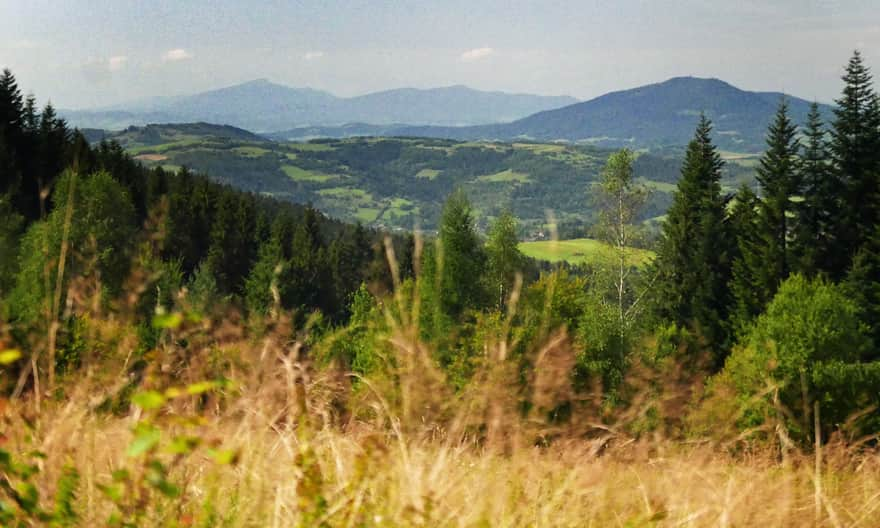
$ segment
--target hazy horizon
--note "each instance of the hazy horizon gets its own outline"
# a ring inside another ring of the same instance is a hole
[[[661,4],[632,0],[606,5],[602,2],[452,1],[414,7],[405,2],[265,2],[254,8],[229,1],[158,2],[61,0],[57,2],[2,0],[0,23],[0,66],[12,69],[24,91],[35,93],[42,103],[48,95],[57,107],[73,109],[103,107],[148,97],[185,95],[264,78],[287,86],[322,90],[344,97],[397,88],[431,88],[461,84],[478,90],[570,96],[585,100],[610,92],[683,76],[718,78],[747,90],[784,92],[807,99],[830,102],[839,95],[841,72],[853,49],[861,49],[869,66],[880,61],[880,27],[872,2],[827,0],[762,2],[750,1],[718,7],[700,0],[684,0]]]

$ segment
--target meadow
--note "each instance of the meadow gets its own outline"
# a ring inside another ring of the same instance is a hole
[[[609,414],[598,390],[574,396],[569,387],[574,351],[564,329],[551,332],[530,357],[537,367],[522,386],[511,350],[514,337],[503,332],[484,341],[485,355],[467,386],[455,389],[412,323],[419,302],[399,290],[379,312],[373,349],[379,366],[371,375],[357,375],[325,354],[343,334],[316,335],[316,328],[295,329],[281,311],[255,325],[240,320],[234,311],[205,314],[178,310],[153,320],[163,335],[159,345],[143,357],[144,365],[132,371],[129,360],[136,356],[137,326],[120,318],[92,314],[84,328],[83,349],[90,368],[62,375],[56,387],[2,400],[0,464],[6,494],[19,502],[0,499],[0,519],[11,526],[245,526],[262,527],[437,526],[442,527],[519,526],[692,526],[875,526],[880,507],[880,454],[837,436],[812,454],[739,435],[734,424],[714,422],[712,435],[684,434],[690,400],[700,392],[700,382],[682,383],[681,364],[657,365],[627,381],[634,392],[629,405]],[[558,420],[545,411],[566,398],[573,402],[576,419]],[[8,350],[3,356],[4,369],[21,360]],[[648,430],[643,425],[649,415],[661,420]],[[660,375],[660,385],[646,381]],[[533,404],[523,412],[524,398]]]
[[[613,248],[598,240],[586,238],[579,239],[530,241],[520,243],[519,248],[523,254],[534,259],[551,262],[566,262],[574,265],[585,264],[596,267],[606,267],[613,266],[619,257]],[[648,263],[655,256],[652,251],[644,249],[630,248],[627,257],[629,266],[642,266]]]
[[[553,210],[560,221],[581,226],[581,236],[596,218],[591,189],[610,150],[586,145],[564,144],[469,142],[421,138],[360,138],[315,140],[310,142],[273,141],[230,127],[198,124],[194,125],[155,125],[127,130],[110,136],[146,166],[176,169],[183,166],[235,187],[300,203],[310,203],[330,215],[348,222],[361,222],[366,225],[408,231],[417,226],[426,231],[436,229],[442,202],[453,189],[462,188],[469,194],[481,216],[477,220],[482,231],[507,208],[519,218],[525,235],[535,235],[546,221],[547,210]],[[640,152],[634,168],[641,182],[653,191],[643,221],[663,215],[670,202],[678,175],[678,151]],[[724,188],[733,193],[740,182],[752,182],[754,166],[752,157],[726,153],[728,164]]]

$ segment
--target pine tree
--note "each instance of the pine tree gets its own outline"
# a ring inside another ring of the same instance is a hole
[[[320,306],[322,299],[322,287],[326,292],[326,287],[329,273],[325,265],[325,253],[318,222],[318,212],[311,207],[307,207],[300,222],[295,228],[292,241],[290,265],[285,269],[281,279],[282,301],[285,307],[296,308],[307,308],[312,309]]]
[[[842,277],[849,265],[854,254],[858,250],[880,220],[880,101],[872,86],[872,77],[860,54],[857,50],[850,60],[843,78],[845,85],[841,99],[837,99],[830,148],[836,176],[841,185],[843,208],[835,226],[835,233],[838,243],[835,249],[844,257],[830,272],[835,279]]]
[[[284,265],[280,243],[275,239],[270,239],[260,245],[257,259],[245,280],[244,295],[246,306],[251,313],[265,315],[280,303],[280,297],[278,281]]]
[[[22,126],[26,132],[34,133],[38,131],[40,122],[40,115],[37,109],[36,100],[34,94],[29,94],[26,98],[22,115]]]
[[[757,179],[761,186],[762,197],[759,203],[758,225],[761,242],[758,247],[762,264],[758,270],[759,274],[754,285],[763,293],[765,303],[772,299],[780,283],[786,279],[791,271],[794,259],[790,245],[792,230],[792,219],[796,208],[793,199],[800,194],[801,187],[798,166],[799,143],[796,137],[797,129],[788,116],[788,106],[784,98],[780,104],[775,117],[768,130],[767,139],[767,149],[760,160],[757,172]]]
[[[689,143],[682,168],[682,174],[664,225],[654,266],[656,277],[654,292],[654,309],[657,316],[682,326],[694,327],[705,337],[716,352],[721,352],[728,339],[724,325],[731,303],[728,285],[731,273],[731,250],[734,245],[725,214],[727,201],[721,194],[720,177],[723,163],[710,138],[711,123],[705,116],[701,116],[694,139]]]
[[[799,169],[803,200],[798,208],[794,226],[793,251],[798,261],[797,267],[800,272],[810,277],[822,271],[834,269],[835,245],[833,225],[834,219],[839,217],[840,213],[839,193],[834,175],[831,170],[826,135],[817,103],[812,103],[803,134],[805,138],[802,148]]]
[[[22,132],[22,97],[14,77],[9,70],[5,69],[0,77],[0,176],[0,193],[12,192],[16,194],[19,190],[21,177],[19,164],[21,155],[20,151]],[[14,196],[13,204],[21,208],[19,203],[24,201]]]
[[[444,205],[440,227],[439,240],[442,253],[442,260],[440,280],[440,303],[445,314],[454,318],[460,315],[468,308],[482,308],[486,303],[487,298],[483,281],[486,269],[486,257],[479,237],[476,233],[471,205],[463,191],[459,189],[451,194]]]
[[[4,69],[0,78],[0,139],[6,138],[6,141],[15,141],[22,128],[23,110],[23,105],[22,96],[17,84],[16,80],[10,70]]]
[[[860,309],[860,318],[877,346],[880,341],[880,224],[878,224],[854,257],[852,265],[843,284],[851,298],[857,303]],[[880,359],[880,353],[875,348],[875,352],[870,359]]]
[[[328,251],[329,255],[329,270],[331,274],[335,304],[333,308],[333,315],[339,315],[347,309],[351,295],[358,289],[365,279],[372,256],[372,246],[367,230],[359,223],[353,228],[346,228],[331,245]]]
[[[734,304],[730,319],[730,325],[732,333],[741,335],[761,312],[771,298],[758,285],[764,264],[761,259],[761,241],[759,222],[759,198],[747,185],[742,185],[734,199],[734,205],[730,215],[730,225],[736,240],[736,254],[733,259],[732,274],[730,289],[734,299]]]

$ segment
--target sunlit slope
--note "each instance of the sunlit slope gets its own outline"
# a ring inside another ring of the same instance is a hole
[[[564,261],[573,264],[586,264],[596,266],[608,266],[617,264],[618,254],[614,248],[598,240],[586,238],[555,241],[534,241],[521,243],[519,247],[524,254],[534,259],[552,262]],[[642,266],[648,263],[654,256],[653,251],[635,248],[629,248],[626,253],[628,261],[633,265]]]

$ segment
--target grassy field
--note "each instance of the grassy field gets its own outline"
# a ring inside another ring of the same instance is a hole
[[[661,395],[633,398],[632,408],[611,416],[584,397],[568,422],[551,422],[543,412],[523,410],[522,395],[548,406],[569,395],[571,341],[559,338],[540,351],[542,366],[521,395],[511,388],[523,385],[513,358],[503,359],[508,343],[490,338],[485,342],[487,359],[466,389],[454,391],[435,362],[435,355],[389,301],[386,318],[393,327],[377,341],[388,376],[351,376],[338,364],[320,365],[309,357],[321,352],[321,343],[292,332],[283,318],[271,323],[272,333],[256,336],[225,317],[180,320],[148,355],[144,380],[133,382],[123,361],[137,354],[136,326],[113,319],[88,318],[86,350],[98,344],[103,362],[63,376],[57,398],[30,393],[0,402],[2,482],[25,499],[4,504],[4,512],[13,512],[9,526],[274,527],[654,527],[743,527],[752,526],[875,527],[880,506],[880,455],[872,448],[853,449],[840,442],[825,445],[819,463],[808,450],[793,449],[783,462],[774,444],[720,438],[667,436],[663,427],[639,435],[638,420],[653,413],[683,412],[675,384],[663,385]],[[45,524],[40,516],[52,515],[59,521]]]
[[[491,182],[506,182],[527,183],[531,181],[528,174],[508,169],[497,173],[478,177],[478,181]]]
[[[614,264],[617,257],[612,247],[593,239],[582,238],[556,241],[540,241],[524,242],[520,244],[520,250],[526,255],[534,259],[555,262],[563,261],[573,264],[586,264],[598,266],[604,266]],[[647,263],[654,257],[654,253],[648,250],[632,248],[628,255],[633,265],[641,266]]]
[[[312,182],[326,182],[337,177],[333,175],[319,173],[303,169],[293,165],[283,165],[281,168],[285,174],[295,181]]]

